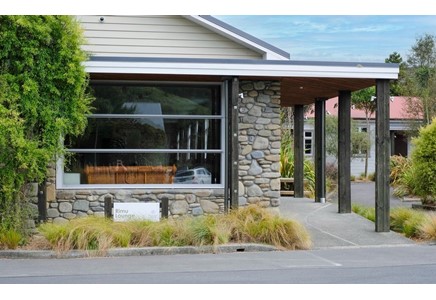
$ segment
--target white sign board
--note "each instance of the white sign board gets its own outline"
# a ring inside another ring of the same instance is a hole
[[[114,208],[113,213],[114,221],[123,222],[123,221],[142,220],[159,221],[160,217],[160,203],[114,203]]]

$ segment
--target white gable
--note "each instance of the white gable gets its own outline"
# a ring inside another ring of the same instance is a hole
[[[87,42],[83,47],[93,56],[138,57],[184,58],[239,59],[265,59],[265,52],[228,36],[221,34],[219,30],[205,26],[197,22],[193,22],[187,17],[173,15],[167,16],[90,16],[76,16],[84,29],[84,35]]]

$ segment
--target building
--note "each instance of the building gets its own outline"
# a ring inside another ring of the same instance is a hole
[[[154,16],[76,16],[83,27],[87,43],[82,47],[90,53],[90,59],[85,63],[96,98],[96,111],[89,118],[89,126],[83,138],[70,146],[69,151],[77,155],[73,161],[65,162],[59,159],[53,168],[45,190],[48,221],[63,222],[78,216],[103,214],[105,198],[110,197],[116,202],[158,202],[168,198],[170,216],[219,213],[255,202],[272,208],[280,206],[280,106],[301,106],[313,103],[322,108],[326,100],[340,94],[340,103],[348,103],[348,94],[352,91],[376,85],[380,106],[386,105],[390,80],[398,78],[398,65],[394,64],[292,61],[286,52],[209,16]],[[318,200],[324,198],[323,168],[318,169],[319,186],[316,196]],[[319,145],[320,160],[325,159],[322,153],[323,137],[321,133],[315,143]],[[323,122],[325,113],[320,108],[315,119]],[[297,193],[302,174],[297,167],[296,181]],[[296,155],[296,167],[303,161]],[[295,123],[303,125],[298,114]],[[296,151],[300,153],[297,143]]]
[[[395,96],[390,97],[389,114],[389,127],[391,147],[391,155],[400,155],[408,158],[412,149],[412,145],[411,141],[413,133],[411,127],[422,120],[416,120],[406,113],[407,109],[407,97]],[[371,148],[368,157],[368,174],[376,172],[375,153],[375,113],[369,115],[367,120],[364,110],[356,109],[352,104],[351,109],[351,117],[358,130],[370,133]],[[305,153],[306,157],[313,159],[314,147],[314,132],[313,121],[314,115],[313,111],[308,111],[304,128],[305,146]],[[365,169],[365,163],[366,157],[365,152],[360,149],[353,149],[351,164],[351,175],[358,177],[364,173]],[[338,97],[334,97],[326,101],[326,114],[338,117]],[[327,156],[327,162],[336,163],[336,158],[331,156]]]

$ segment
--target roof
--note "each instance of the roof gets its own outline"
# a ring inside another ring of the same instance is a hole
[[[390,111],[389,115],[391,120],[399,120],[414,119],[414,117],[407,114],[407,102],[410,97],[398,96],[391,96],[390,99],[390,103],[389,107]],[[326,101],[326,113],[329,115],[338,116],[338,97],[334,97]],[[352,105],[351,114],[351,118],[356,119],[364,119],[366,118],[364,110],[355,109]],[[314,112],[309,112],[307,115],[308,118],[314,118]],[[375,112],[370,117],[370,119],[375,119]]]
[[[186,18],[196,23],[230,39],[249,48],[258,52],[263,53],[264,59],[281,60],[289,60],[291,55],[287,52],[272,45],[249,34],[224,22],[213,17],[209,15],[191,15],[189,16],[183,16]]]
[[[399,65],[392,63],[335,62],[303,61],[289,60],[288,53],[254,37],[210,16],[184,16],[184,17],[242,44],[250,48],[264,53],[264,59],[223,59],[144,57],[91,57],[85,64],[86,70],[95,78],[113,79],[117,78],[144,80],[189,80],[220,81],[224,78],[233,76],[243,80],[272,80],[281,82],[281,106],[307,105],[315,102],[317,98],[329,99],[338,95],[338,91],[344,90],[355,91],[375,85],[377,79],[394,80],[398,78]]]

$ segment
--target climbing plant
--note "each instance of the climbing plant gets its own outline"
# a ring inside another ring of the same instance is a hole
[[[88,77],[83,64],[87,57],[81,46],[83,42],[81,29],[78,22],[71,16],[40,16],[36,15],[22,16],[2,15],[0,19],[0,230],[9,230],[24,231],[25,215],[27,206],[24,187],[30,182],[42,182],[47,174],[47,167],[57,156],[64,154],[64,147],[61,138],[66,135],[77,136],[82,133],[86,125],[86,116],[90,111],[91,98],[87,93]]]

